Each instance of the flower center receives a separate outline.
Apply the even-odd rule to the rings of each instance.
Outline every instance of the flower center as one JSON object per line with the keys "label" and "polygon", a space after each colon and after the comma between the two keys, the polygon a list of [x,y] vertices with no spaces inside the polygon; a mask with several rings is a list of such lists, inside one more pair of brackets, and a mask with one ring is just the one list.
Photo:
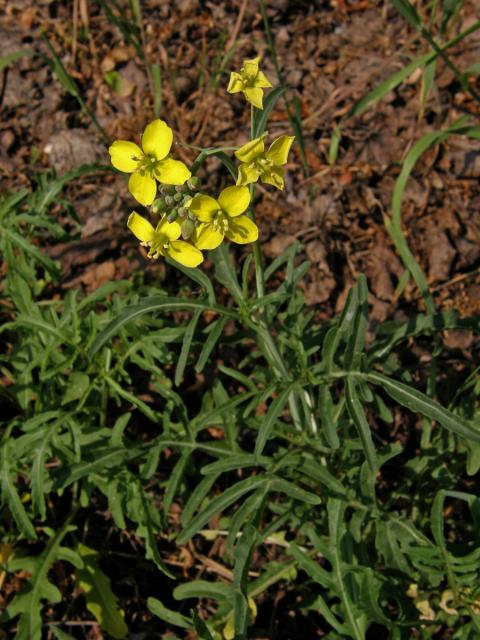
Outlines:
{"label": "flower center", "polygon": [[254,160],[254,165],[261,173],[265,172],[269,170],[273,167],[273,162],[265,156],[260,156]]}
{"label": "flower center", "polygon": [[149,247],[148,256],[150,258],[157,258],[161,255],[164,256],[169,247],[170,240],[169,240],[168,236],[162,233],[155,232],[154,238],[150,241],[140,243],[144,246]]}
{"label": "flower center", "polygon": [[137,171],[143,174],[146,173],[153,173],[159,161],[153,156],[144,154],[141,158],[136,158],[139,162]]}
{"label": "flower center", "polygon": [[215,231],[219,231],[225,234],[229,227],[229,223],[228,216],[223,210],[219,209],[218,211],[214,213],[212,220],[212,226]]}

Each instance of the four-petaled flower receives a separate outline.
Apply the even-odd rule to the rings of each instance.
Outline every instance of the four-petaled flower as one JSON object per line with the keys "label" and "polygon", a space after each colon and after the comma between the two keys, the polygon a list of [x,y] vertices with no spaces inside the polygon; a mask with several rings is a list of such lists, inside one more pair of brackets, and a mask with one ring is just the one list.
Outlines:
{"label": "four-petaled flower", "polygon": [[237,185],[247,185],[260,179],[265,183],[272,185],[279,189],[283,189],[284,185],[284,172],[283,165],[286,164],[289,151],[295,137],[285,135],[278,138],[270,145],[269,149],[265,152],[264,138],[266,134],[247,143],[236,151],[235,155],[242,163],[238,169]]}
{"label": "four-petaled flower", "polygon": [[203,256],[200,250],[185,241],[177,239],[181,236],[181,226],[176,222],[168,222],[167,217],[163,215],[155,229],[149,221],[135,212],[132,212],[129,217],[127,225],[143,246],[149,246],[148,257],[157,259],[160,255],[169,257],[186,267],[197,267],[203,260]]}
{"label": "four-petaled flower", "polygon": [[263,89],[273,86],[259,68],[260,57],[250,60],[244,60],[240,73],[236,72],[232,72],[227,90],[230,93],[242,92],[248,102],[258,109],[263,109]]}
{"label": "four-petaled flower", "polygon": [[249,206],[250,200],[250,193],[248,188],[243,186],[230,186],[223,190],[217,199],[207,195],[195,195],[189,205],[189,209],[196,217],[200,224],[196,232],[195,244],[201,250],[212,250],[220,245],[225,236],[234,243],[243,244],[254,242],[258,237],[258,226],[249,218],[243,214]]}
{"label": "four-petaled flower", "polygon": [[182,185],[191,177],[191,173],[183,162],[172,159],[169,155],[173,139],[172,129],[162,120],[156,119],[145,128],[141,139],[142,149],[133,142],[121,140],[115,141],[109,148],[112,163],[115,168],[123,172],[132,174],[129,179],[128,188],[135,199],[141,204],[145,206],[151,205],[155,198],[157,190],[156,180],[167,185]]}

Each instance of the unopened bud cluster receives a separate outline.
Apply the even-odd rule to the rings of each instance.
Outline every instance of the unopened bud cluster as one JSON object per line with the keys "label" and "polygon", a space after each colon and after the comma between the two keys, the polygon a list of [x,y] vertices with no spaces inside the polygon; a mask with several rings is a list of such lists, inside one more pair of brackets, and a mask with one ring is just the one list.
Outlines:
{"label": "unopened bud cluster", "polygon": [[194,195],[199,190],[200,184],[199,178],[192,176],[185,184],[176,186],[168,185],[161,185],[159,188],[160,196],[152,203],[152,212],[161,215],[166,215],[168,222],[172,222],[177,221],[181,226],[181,235],[186,240],[190,239],[193,235],[195,231],[195,227],[196,217],[189,211],[188,206]]}

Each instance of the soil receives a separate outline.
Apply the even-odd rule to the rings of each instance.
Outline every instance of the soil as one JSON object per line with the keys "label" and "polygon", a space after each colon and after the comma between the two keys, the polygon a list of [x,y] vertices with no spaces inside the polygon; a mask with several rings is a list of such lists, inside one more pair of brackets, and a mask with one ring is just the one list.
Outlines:
{"label": "soil", "polygon": [[[347,292],[361,272],[367,275],[370,293],[371,319],[378,322],[423,308],[417,289],[410,283],[400,298],[395,291],[404,269],[383,223],[390,213],[392,193],[402,162],[414,142],[430,131],[442,129],[465,114],[478,123],[479,107],[443,61],[438,62],[435,83],[426,101],[421,101],[422,73],[414,72],[407,80],[360,116],[345,121],[336,164],[329,165],[328,154],[333,129],[359,98],[417,57],[429,51],[428,44],[403,21],[390,2],[374,0],[272,0],[266,3],[282,80],[291,87],[290,104],[296,99],[301,115],[308,170],[303,165],[298,143],[294,146],[288,166],[285,192],[258,187],[256,208],[265,254],[271,260],[298,238],[311,265],[303,284],[307,303],[316,306],[319,318],[330,318],[342,307]],[[0,4],[0,57],[24,49],[34,51],[5,68],[0,79],[0,193],[37,186],[39,172],[54,171],[58,176],[83,164],[109,165],[108,144],[75,98],[59,81],[45,58],[52,56],[40,34],[44,33],[109,139],[138,139],[144,127],[154,116],[153,98],[145,63],[122,31],[111,22],[99,1],[10,0]],[[252,0],[219,2],[194,0],[147,0],[141,3],[143,18],[142,38],[146,61],[159,63],[162,71],[161,115],[175,131],[176,156],[190,164],[197,154],[183,144],[204,146],[236,146],[247,140],[250,114],[240,95],[227,94],[228,71],[239,68],[243,59],[261,55],[264,73],[275,83],[276,73],[269,51],[258,2]],[[454,136],[423,154],[407,185],[402,216],[410,247],[425,272],[439,309],[457,309],[464,315],[480,314],[480,154],[478,142]],[[82,286],[88,292],[111,279],[127,278],[140,269],[167,277],[171,287],[180,276],[174,269],[148,261],[126,227],[126,218],[136,205],[127,192],[125,176],[99,170],[67,184],[62,196],[73,205],[82,227],[69,243],[52,242],[43,248],[62,264],[61,290]],[[479,30],[450,52],[455,65],[464,70],[480,59],[480,34]],[[204,189],[216,191],[229,179],[218,160],[211,158],[201,173]],[[269,136],[291,133],[285,102],[279,101],[271,116]],[[477,16],[474,0],[467,1],[447,35],[449,39],[472,24]],[[446,335],[451,349],[470,349],[469,335]],[[235,42],[234,56],[223,74],[218,73],[219,61]],[[123,547],[132,554],[132,546],[122,539],[115,544],[120,559]],[[64,208],[53,206],[51,214],[64,216]],[[204,562],[205,571],[216,569]]]}

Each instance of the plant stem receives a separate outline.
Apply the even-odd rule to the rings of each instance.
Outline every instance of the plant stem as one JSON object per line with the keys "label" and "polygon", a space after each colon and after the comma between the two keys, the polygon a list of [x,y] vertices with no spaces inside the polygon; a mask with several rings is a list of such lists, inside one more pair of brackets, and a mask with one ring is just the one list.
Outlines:
{"label": "plant stem", "polygon": [[[263,348],[264,354],[279,378],[285,382],[293,380],[282,357],[269,327],[267,311],[264,306],[261,317],[258,323],[257,334],[260,339],[260,344]],[[303,394],[304,404],[307,408],[309,421],[312,433],[317,433],[317,426],[313,411],[313,402],[308,391],[303,389],[299,392],[292,391],[288,401],[293,422],[297,430],[303,430],[302,424],[302,418],[298,402],[298,393]],[[263,258],[258,238],[253,244],[253,254],[254,258],[257,300],[261,300],[265,294],[265,288],[263,264]],[[256,186],[253,182],[250,186],[250,208],[249,212],[251,219],[255,222],[255,217],[253,204]],[[251,105],[251,140],[254,135],[254,122],[255,108]]]}

